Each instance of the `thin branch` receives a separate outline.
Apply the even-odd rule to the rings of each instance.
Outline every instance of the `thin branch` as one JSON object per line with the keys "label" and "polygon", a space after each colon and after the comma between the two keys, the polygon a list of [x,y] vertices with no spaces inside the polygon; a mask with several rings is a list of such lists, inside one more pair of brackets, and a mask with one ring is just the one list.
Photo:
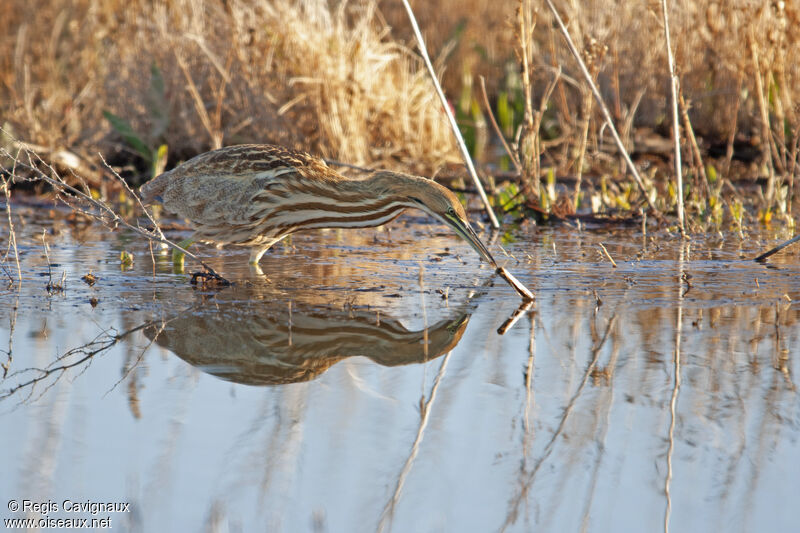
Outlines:
{"label": "thin branch", "polygon": [[[71,349],[59,356],[49,365],[43,368],[25,368],[8,374],[8,378],[21,375],[30,372],[35,372],[37,375],[8,389],[0,391],[0,400],[3,400],[30,386],[30,392],[23,402],[32,396],[37,384],[57,373],[61,374],[54,381],[58,381],[63,374],[70,369],[92,360],[95,356],[108,350],[130,335],[160,321],[155,320],[146,322],[124,332],[116,334],[110,334],[108,330],[105,330],[92,340],[78,347]],[[82,356],[78,359],[73,361],[66,361],[74,356]],[[48,387],[52,387],[52,382]]]}
{"label": "thin branch", "polygon": [[499,531],[505,531],[516,521],[519,509],[541,467],[553,451],[559,437],[566,427],[566,423],[596,366],[599,359],[601,349],[605,344],[610,332],[614,326],[617,316],[615,312],[607,322],[603,336],[593,343],[591,350],[591,359],[580,382],[563,411],[559,424],[544,447],[543,452],[530,470],[521,472],[521,484],[520,491],[511,503],[506,519]]}
{"label": "thin branch", "polygon": [[436,398],[439,387],[445,375],[447,366],[452,352],[448,352],[443,358],[438,372],[434,382],[431,387],[427,401],[421,401],[421,405],[420,420],[415,438],[408,456],[398,477],[392,496],[387,502],[383,510],[381,518],[377,528],[377,532],[382,532],[386,527],[391,525],[392,520],[395,508],[401,497],[405,481],[413,466],[419,451],[430,418],[430,414]]}
{"label": "thin branch", "polygon": [[684,98],[682,92],[678,94],[682,119],[686,136],[689,141],[691,150],[694,159],[697,163],[696,168],[696,173],[700,176],[707,202],[710,197],[710,188],[707,173],[705,169],[701,152],[689,116],[689,107]]}
{"label": "thin branch", "polygon": [[[682,288],[679,280],[678,287],[678,297],[677,318],[673,366],[674,378],[672,392],[669,405],[670,421],[667,437],[668,445],[666,457],[666,471],[664,485],[665,500],[664,531],[668,532],[672,507],[671,492],[671,483],[673,475],[673,457],[675,446],[675,440],[674,436],[677,417],[677,404],[681,383],[681,346],[683,299],[686,293],[681,292]],[[686,247],[681,242],[680,263],[680,279],[685,278],[684,259]]]}
{"label": "thin branch", "polygon": [[800,240],[800,233],[791,239],[763,253],[755,258],[754,257],[754,261],[759,262],[763,262],[769,257],[792,244]]}
{"label": "thin branch", "polygon": [[197,113],[204,127],[211,138],[212,146],[215,149],[221,148],[223,135],[221,131],[215,131],[212,126],[210,118],[205,108],[205,104],[192,78],[187,65],[183,58],[176,50],[175,55],[177,61],[186,79],[188,89],[193,99]]}
{"label": "thin branch", "polygon": [[483,76],[480,76],[480,82],[483,102],[495,131],[512,163],[519,174],[522,170],[518,159],[511,149],[506,140],[494,116],[487,94],[485,84],[485,80]]}
{"label": "thin branch", "polygon": [[17,270],[17,279],[20,286],[22,281],[22,280],[20,263],[15,230],[12,219],[11,206],[11,201],[10,184],[13,183],[15,176],[16,164],[16,160],[15,160],[10,179],[3,178],[3,188],[6,199],[6,212],[9,225],[9,246],[4,257],[3,262],[7,260],[10,249],[12,246],[14,251]]}
{"label": "thin branch", "polygon": [[770,143],[771,131],[767,99],[763,85],[760,62],[754,36],[751,34],[749,40],[752,61],[755,74],[756,85],[762,130],[762,152],[768,171],[768,178],[766,196],[766,209],[772,209],[775,192],[775,174]]}
{"label": "thin branch", "polygon": [[[148,239],[165,244],[172,248],[181,252],[198,262],[212,275],[219,278],[227,283],[229,283],[212,268],[197,256],[168,239],[158,230],[158,234],[144,229],[137,225],[132,225],[120,216],[109,206],[74,187],[69,185],[63,181],[52,166],[43,161],[35,152],[27,152],[29,164],[21,162],[4,148],[0,148],[0,153],[14,160],[16,164],[34,173],[38,178],[56,188],[59,198],[68,206],[104,223],[113,229],[120,225]],[[74,197],[87,203],[97,209],[99,213],[92,212],[71,204],[66,200],[70,196]],[[31,153],[43,165],[51,171],[56,178],[50,177],[35,166],[31,158]],[[153,221],[152,217],[148,213],[148,218]]]}
{"label": "thin branch", "polygon": [[614,268],[618,268],[616,263],[602,242],[600,243],[598,243],[598,244],[606,258],[609,260]]}
{"label": "thin branch", "polygon": [[153,226],[155,232],[161,240],[166,240],[166,239],[157,222],[141,201],[140,197],[136,194],[124,179],[107,163],[102,154],[98,152],[99,156],[105,165],[123,186],[130,196],[134,198],[142,211]]}

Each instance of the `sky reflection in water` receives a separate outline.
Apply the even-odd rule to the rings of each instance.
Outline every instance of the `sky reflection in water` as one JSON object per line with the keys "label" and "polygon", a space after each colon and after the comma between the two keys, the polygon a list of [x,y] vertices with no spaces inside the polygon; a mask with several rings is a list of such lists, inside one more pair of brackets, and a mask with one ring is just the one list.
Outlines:
{"label": "sky reflection in water", "polygon": [[[67,292],[48,296],[44,289],[48,274],[34,222],[20,236],[24,277],[22,289],[0,292],[0,347],[13,353],[3,392],[22,386],[0,402],[1,435],[0,497],[4,499],[131,501],[134,512],[113,517],[113,528],[124,531],[210,530],[419,531],[655,531],[791,531],[796,525],[792,506],[800,468],[800,402],[796,393],[800,280],[797,255],[787,254],[768,267],[743,260],[762,249],[757,239],[696,240],[687,245],[663,235],[652,241],[633,230],[597,232],[549,229],[521,233],[505,248],[519,260],[508,259],[507,267],[535,293],[538,301],[502,336],[496,333],[520,303],[515,293],[442,228],[424,226],[409,218],[389,231],[330,232],[299,236],[261,261],[269,281],[251,277],[244,251],[204,249],[215,266],[240,283],[218,293],[190,289],[187,276],[172,274],[168,256],[158,254],[154,272],[146,243],[69,228],[49,241],[55,276],[67,270]],[[136,255],[134,268],[122,272],[116,259],[123,247]],[[90,268],[100,280],[93,288],[78,281]],[[616,269],[597,251],[602,241],[619,265]],[[50,369],[48,376],[25,368]]]}

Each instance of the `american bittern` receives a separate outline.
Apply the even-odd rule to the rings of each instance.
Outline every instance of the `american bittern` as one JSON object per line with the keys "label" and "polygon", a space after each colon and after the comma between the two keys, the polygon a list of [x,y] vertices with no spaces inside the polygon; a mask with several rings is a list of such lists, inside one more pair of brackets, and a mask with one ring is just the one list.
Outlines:
{"label": "american bittern", "polygon": [[388,171],[378,171],[363,179],[348,178],[330,168],[320,159],[305,153],[268,145],[238,145],[200,154],[140,187],[144,203],[161,202],[167,210],[190,220],[195,226],[194,240],[251,247],[250,263],[255,265],[272,245],[294,232],[317,228],[354,228],[378,226],[393,220],[407,208],[421,209],[450,227],[492,265],[497,263],[470,226],[464,209],[455,195],[445,187],[425,178]]}

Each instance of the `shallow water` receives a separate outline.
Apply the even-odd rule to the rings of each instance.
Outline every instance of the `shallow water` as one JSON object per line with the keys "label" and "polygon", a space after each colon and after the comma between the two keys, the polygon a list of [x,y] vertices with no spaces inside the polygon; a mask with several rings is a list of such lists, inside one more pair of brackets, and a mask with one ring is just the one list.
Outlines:
{"label": "shallow water", "polygon": [[[155,266],[147,244],[130,235],[56,221],[27,216],[42,209],[16,210],[23,282],[0,291],[0,364],[7,363],[9,373],[0,385],[1,518],[42,515],[7,511],[8,501],[130,502],[129,513],[49,513],[47,517],[107,517],[117,531],[656,531],[796,531],[794,494],[800,474],[800,401],[795,387],[800,346],[800,264],[795,252],[782,253],[766,266],[747,260],[772,244],[774,235],[703,237],[686,243],[668,234],[644,237],[638,229],[523,228],[504,236],[508,258],[492,245],[496,257],[537,295],[532,308],[515,316],[518,295],[443,227],[407,215],[383,230],[329,231],[297,236],[264,256],[262,277],[248,268],[246,250],[199,248],[237,286],[219,291],[192,288],[188,274],[174,274],[168,253],[154,250]],[[40,239],[45,228],[53,280],[66,271],[66,290],[47,295],[48,268]],[[134,254],[133,267],[120,267],[122,249]],[[618,264],[615,268],[599,251],[601,241]],[[79,280],[90,271],[99,279],[92,287]]]}

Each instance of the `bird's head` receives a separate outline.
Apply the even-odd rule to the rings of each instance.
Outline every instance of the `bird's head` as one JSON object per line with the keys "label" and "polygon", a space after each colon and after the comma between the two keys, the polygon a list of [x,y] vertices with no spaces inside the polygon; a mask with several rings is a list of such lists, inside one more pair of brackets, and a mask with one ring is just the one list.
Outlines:
{"label": "bird's head", "polygon": [[420,177],[390,172],[377,172],[375,178],[386,182],[389,188],[409,206],[423,210],[450,227],[462,238],[483,258],[491,264],[496,266],[496,262],[486,247],[469,224],[467,214],[457,196],[447,188],[428,179]]}

